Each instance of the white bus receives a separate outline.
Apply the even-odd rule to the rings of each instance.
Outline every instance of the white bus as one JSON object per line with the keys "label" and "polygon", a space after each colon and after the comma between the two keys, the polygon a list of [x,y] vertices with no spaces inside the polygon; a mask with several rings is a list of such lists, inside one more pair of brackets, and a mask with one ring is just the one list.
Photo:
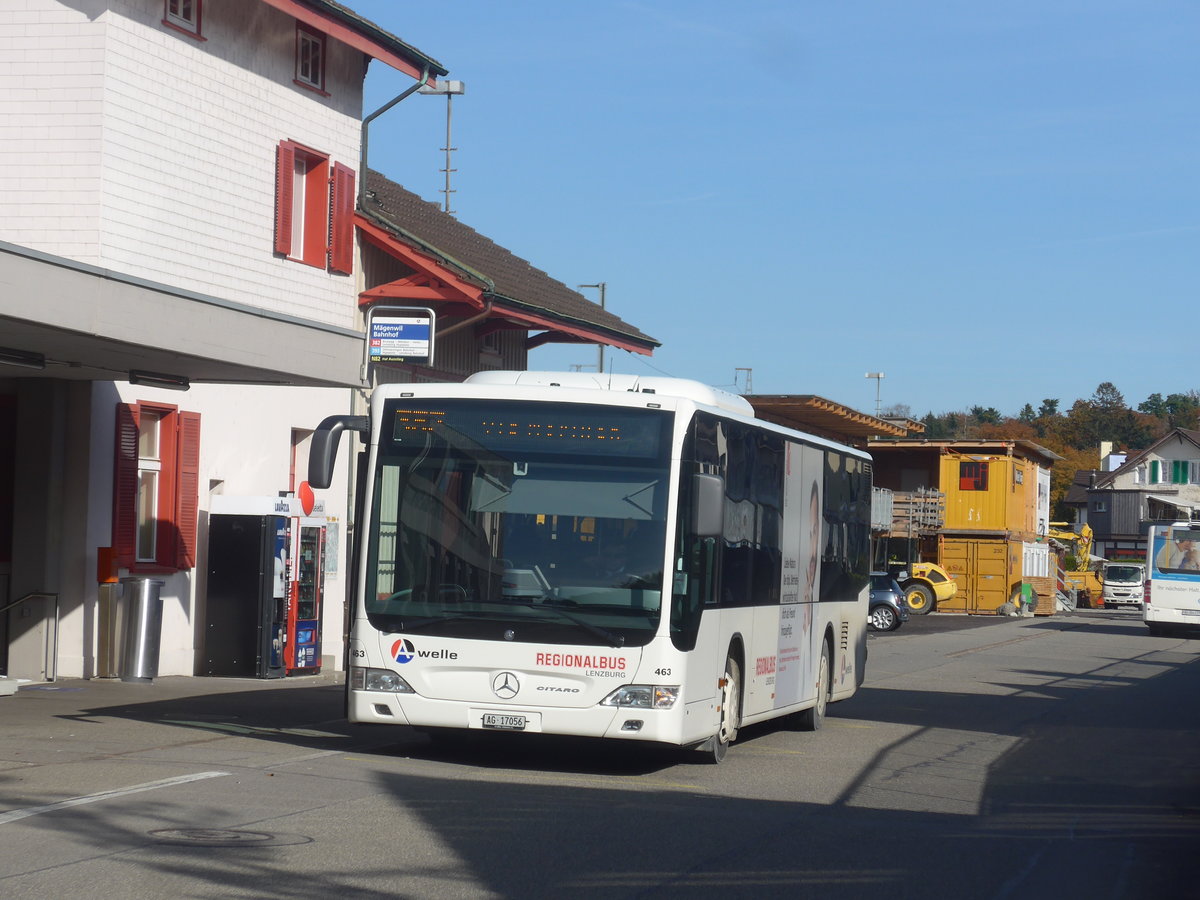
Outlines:
{"label": "white bus", "polygon": [[1146,570],[1149,574],[1144,588],[1143,619],[1152,634],[1163,635],[1177,631],[1200,628],[1200,523],[1181,522],[1170,525],[1152,526],[1148,534]]}
{"label": "white bus", "polygon": [[313,437],[309,479],[314,488],[328,486],[340,432],[355,429],[370,445],[360,454],[355,587],[347,666],[348,719],[356,723],[413,725],[436,736],[477,729],[616,738],[698,747],[719,762],[742,726],[789,714],[805,730],[820,728],[828,703],[851,697],[864,678],[869,587],[871,462],[867,453],[758,420],[745,399],[686,380],[578,373],[486,372],[459,383],[388,385],[374,390],[370,416],[327,418]]}

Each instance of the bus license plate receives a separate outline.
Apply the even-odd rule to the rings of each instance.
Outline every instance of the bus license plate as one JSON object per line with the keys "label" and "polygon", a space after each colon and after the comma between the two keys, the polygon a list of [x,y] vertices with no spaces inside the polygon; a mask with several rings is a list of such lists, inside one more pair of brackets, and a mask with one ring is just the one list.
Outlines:
{"label": "bus license plate", "polygon": [[519,731],[525,730],[527,722],[526,716],[517,715],[485,713],[482,717],[482,728]]}

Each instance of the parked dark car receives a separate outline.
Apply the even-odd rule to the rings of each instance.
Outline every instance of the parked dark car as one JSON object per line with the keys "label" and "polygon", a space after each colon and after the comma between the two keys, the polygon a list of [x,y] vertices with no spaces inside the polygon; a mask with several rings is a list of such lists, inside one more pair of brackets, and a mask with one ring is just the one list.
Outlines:
{"label": "parked dark car", "polygon": [[868,618],[868,625],[875,631],[893,631],[909,618],[909,612],[902,589],[894,578],[888,573],[871,573],[870,604]]}

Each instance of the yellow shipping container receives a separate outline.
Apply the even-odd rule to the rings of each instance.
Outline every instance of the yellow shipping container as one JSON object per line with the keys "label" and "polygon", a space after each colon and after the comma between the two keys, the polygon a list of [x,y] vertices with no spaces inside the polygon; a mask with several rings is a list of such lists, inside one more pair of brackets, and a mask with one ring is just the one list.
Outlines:
{"label": "yellow shipping container", "polygon": [[940,485],[945,496],[945,531],[1006,532],[1030,538],[1037,532],[1037,465],[1030,460],[1004,455],[947,453],[941,457]]}
{"label": "yellow shipping container", "polygon": [[941,564],[958,586],[956,595],[938,606],[939,611],[981,614],[996,614],[1000,607],[1020,592],[1022,580],[1023,543],[1018,540],[999,538],[958,538],[944,537],[941,549]]}

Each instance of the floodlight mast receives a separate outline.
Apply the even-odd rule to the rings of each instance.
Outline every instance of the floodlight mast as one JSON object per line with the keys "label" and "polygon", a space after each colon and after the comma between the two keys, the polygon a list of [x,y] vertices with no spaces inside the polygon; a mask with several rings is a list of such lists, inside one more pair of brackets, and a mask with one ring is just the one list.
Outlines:
{"label": "floodlight mast", "polygon": [[881,380],[885,377],[885,373],[881,372],[869,372],[865,374],[865,378],[872,378],[876,380],[876,391],[875,414],[878,419],[881,412],[880,397]]}
{"label": "floodlight mast", "polygon": [[[605,309],[606,303],[606,282],[599,282],[592,284],[583,284],[577,285],[577,289],[598,289],[599,293],[599,304],[601,309]],[[598,372],[602,374],[604,371],[604,343],[598,343]]]}
{"label": "floodlight mast", "polygon": [[445,179],[443,191],[444,195],[444,211],[449,214],[454,212],[450,209],[450,195],[455,192],[450,186],[451,180],[451,173],[458,171],[451,167],[451,153],[458,148],[452,147],[451,134],[452,110],[452,96],[465,94],[465,85],[463,81],[455,80],[442,80],[432,85],[424,85],[419,88],[419,92],[423,94],[438,94],[445,95],[447,100],[446,115],[446,132],[445,145],[442,149],[445,154],[445,165],[442,171]]}

